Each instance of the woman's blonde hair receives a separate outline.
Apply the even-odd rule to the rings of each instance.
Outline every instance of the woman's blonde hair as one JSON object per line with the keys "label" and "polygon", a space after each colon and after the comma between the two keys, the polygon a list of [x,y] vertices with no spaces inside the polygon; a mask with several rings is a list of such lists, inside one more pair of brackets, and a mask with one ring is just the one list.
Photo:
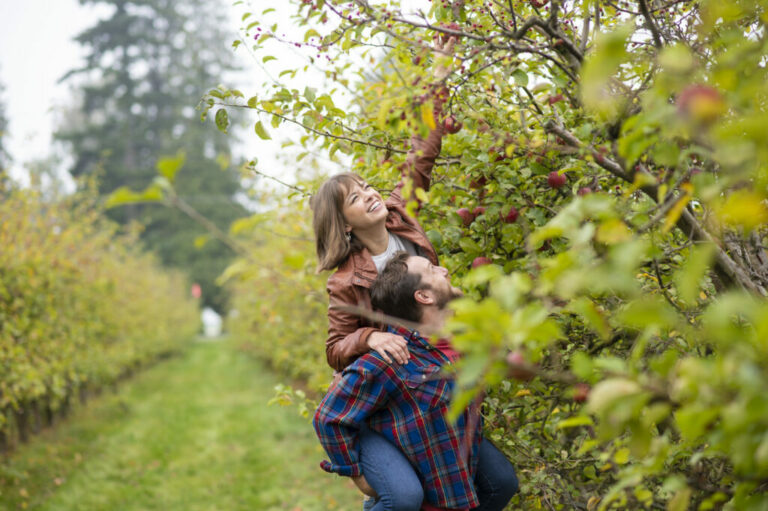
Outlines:
{"label": "woman's blonde hair", "polygon": [[310,203],[313,213],[313,223],[318,261],[317,272],[335,269],[343,263],[351,253],[362,248],[362,244],[353,235],[351,240],[347,239],[345,229],[346,221],[343,214],[343,204],[349,189],[356,184],[362,186],[366,183],[361,177],[353,173],[342,173],[333,176],[322,184],[315,195],[311,199]]}

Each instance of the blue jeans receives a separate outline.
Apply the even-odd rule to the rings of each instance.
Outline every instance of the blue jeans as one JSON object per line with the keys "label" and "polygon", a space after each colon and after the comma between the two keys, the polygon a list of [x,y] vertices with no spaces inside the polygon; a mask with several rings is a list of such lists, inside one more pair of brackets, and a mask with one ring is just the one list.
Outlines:
{"label": "blue jeans", "polygon": [[424,497],[421,483],[416,473],[405,455],[394,445],[381,435],[367,428],[362,428],[360,432],[360,461],[364,477],[377,494],[377,499],[367,499],[364,504],[364,511],[419,511]]}
{"label": "blue jeans", "polygon": [[[364,428],[360,436],[360,461],[365,478],[378,495],[378,499],[367,499],[364,504],[363,511],[419,511],[423,500],[423,491],[419,478],[410,463],[400,450],[379,434]],[[480,504],[474,511],[501,511],[520,487],[514,468],[507,458],[486,438],[480,444],[475,484]]]}
{"label": "blue jeans", "polygon": [[519,490],[519,483],[513,466],[503,453],[496,448],[490,441],[484,438],[481,443],[479,449],[477,472],[475,476],[475,485],[480,504],[477,508],[473,508],[473,511],[501,511]]}

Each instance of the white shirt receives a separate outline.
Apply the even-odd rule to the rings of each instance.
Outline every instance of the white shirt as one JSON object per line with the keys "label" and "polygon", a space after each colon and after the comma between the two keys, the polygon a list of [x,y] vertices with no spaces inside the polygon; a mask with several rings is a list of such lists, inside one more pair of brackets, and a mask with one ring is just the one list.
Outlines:
{"label": "white shirt", "polygon": [[410,241],[393,234],[390,231],[388,245],[385,251],[378,255],[373,255],[372,258],[378,272],[380,273],[394,254],[400,251],[405,251],[412,255],[419,255],[416,246]]}

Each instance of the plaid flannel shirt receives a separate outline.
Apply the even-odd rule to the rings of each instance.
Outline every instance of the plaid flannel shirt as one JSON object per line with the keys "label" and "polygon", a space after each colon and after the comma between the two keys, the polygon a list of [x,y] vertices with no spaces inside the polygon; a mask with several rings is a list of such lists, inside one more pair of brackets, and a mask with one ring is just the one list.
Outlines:
{"label": "plaid flannel shirt", "polygon": [[386,363],[378,353],[372,351],[362,356],[345,369],[340,380],[331,387],[316,411],[313,423],[318,436],[330,459],[320,464],[324,470],[346,476],[356,476],[362,473],[358,458],[358,429],[364,424],[381,434],[399,448],[411,462],[422,483],[426,503],[445,508],[466,509],[477,507],[479,503],[474,486],[478,450],[482,437],[482,422],[476,410],[466,409],[455,424],[449,422],[446,417],[454,382],[440,372],[443,366],[450,364],[449,358],[414,331],[390,328],[389,331],[407,338],[411,359],[404,365]]}

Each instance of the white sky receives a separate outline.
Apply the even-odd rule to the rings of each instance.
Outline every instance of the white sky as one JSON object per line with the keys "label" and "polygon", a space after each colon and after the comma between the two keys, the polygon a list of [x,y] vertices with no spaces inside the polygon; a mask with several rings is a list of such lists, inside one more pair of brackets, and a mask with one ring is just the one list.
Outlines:
{"label": "white sky", "polygon": [[56,105],[63,105],[67,98],[67,87],[56,82],[64,73],[82,61],[82,53],[72,37],[97,20],[98,12],[92,8],[81,7],[76,0],[0,0],[0,81],[6,87],[2,97],[9,120],[8,132],[5,137],[5,144],[15,160],[11,175],[20,176],[23,163],[47,155],[49,151],[53,121],[52,108]]}
{"label": "white sky", "polygon": [[[81,6],[77,0],[0,0],[0,81],[5,87],[2,98],[9,121],[8,131],[4,137],[6,146],[14,159],[10,172],[14,178],[24,181],[26,163],[49,156],[52,148],[51,143],[56,109],[65,106],[70,100],[69,85],[57,82],[68,71],[83,64],[84,53],[74,39],[77,34],[111,12],[111,7]],[[252,128],[256,116],[249,116],[250,129],[245,131],[235,149],[244,158],[258,157],[260,171],[290,180],[291,170],[279,143],[286,137],[297,138],[297,130],[283,129],[276,133],[271,129],[273,140],[265,142],[256,137]],[[246,95],[259,94],[265,75],[259,59],[254,59],[243,45],[235,52],[239,65],[244,69],[242,75],[221,79],[225,85],[238,88]],[[303,62],[300,56],[285,45],[275,45],[269,49],[278,59],[267,64],[273,77],[292,62],[296,65]],[[229,45],[238,35],[243,8],[229,7],[231,14],[230,39],[224,43]],[[302,88],[311,82],[315,87],[321,79],[305,76],[290,85]],[[291,8],[285,2],[274,3],[280,12],[271,15],[286,18]],[[224,6],[232,4],[225,0]]]}
{"label": "white sky", "polygon": [[[77,0],[0,0],[0,82],[6,87],[2,97],[9,119],[8,133],[4,137],[6,146],[14,159],[10,172],[13,177],[24,181],[25,164],[50,156],[52,152],[51,142],[56,110],[70,103],[69,85],[57,82],[68,71],[83,64],[84,53],[74,39],[77,34],[111,12],[111,6],[81,6]],[[273,140],[263,142],[252,132],[257,116],[252,111],[248,116],[248,124],[235,147],[236,156],[258,159],[261,172],[292,182],[295,165],[289,151],[281,148],[281,142],[287,138],[296,140],[304,133],[286,124],[277,131],[269,127]],[[266,51],[278,59],[265,64],[261,63],[264,51],[254,58],[242,44],[236,51],[237,61],[244,70],[239,76],[221,78],[224,85],[240,89],[247,97],[254,94],[264,97],[262,86],[267,76],[277,77],[281,70],[302,65],[307,61],[291,46],[268,40]],[[223,5],[230,10],[230,39],[226,44],[238,37],[238,30],[253,18],[240,22],[244,9],[250,9],[257,17],[266,6],[277,8],[269,17],[269,24],[279,20],[280,31],[289,31],[288,16],[295,11],[295,6],[285,2],[264,2],[260,0],[247,0],[243,6],[231,8],[232,0],[223,0]],[[309,72],[290,80],[290,86],[302,90],[307,85],[323,89],[324,77]],[[428,9],[429,4],[424,0],[403,0],[406,13],[419,8]],[[338,171],[339,167],[321,156],[317,160],[329,171]],[[289,39],[301,39],[305,28],[289,33]],[[62,170],[68,165],[66,160],[60,164]],[[270,126],[265,117],[264,124]]]}

